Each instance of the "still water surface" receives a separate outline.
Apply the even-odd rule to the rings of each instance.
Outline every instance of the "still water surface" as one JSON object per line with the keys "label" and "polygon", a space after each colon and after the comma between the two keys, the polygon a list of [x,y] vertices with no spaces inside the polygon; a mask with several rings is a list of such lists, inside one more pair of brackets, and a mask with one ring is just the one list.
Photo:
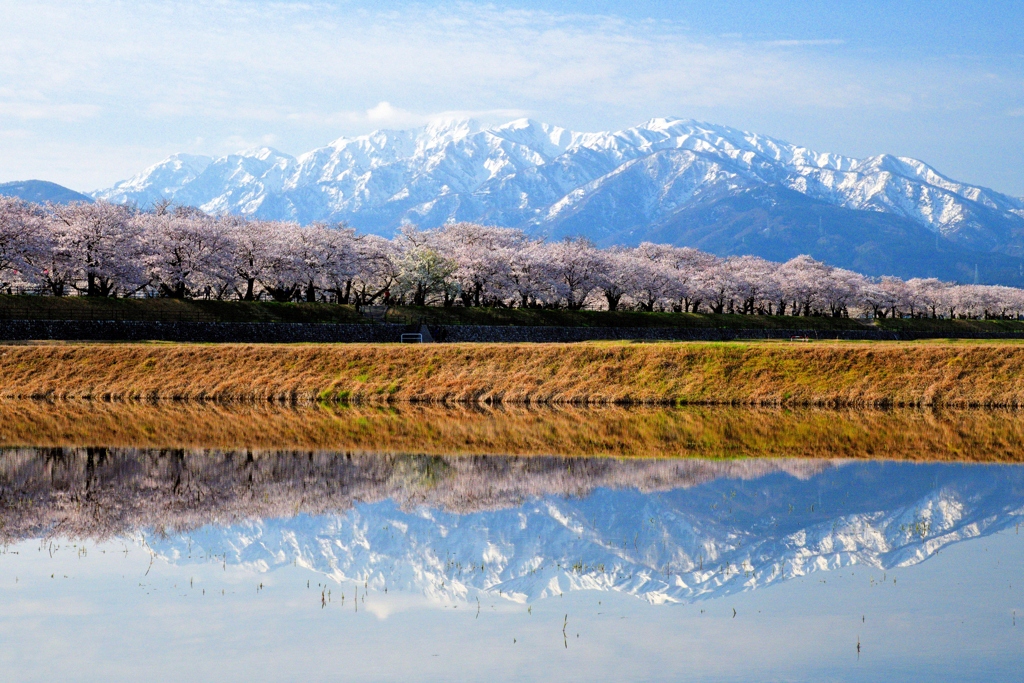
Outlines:
{"label": "still water surface", "polygon": [[1017,465],[901,462],[839,459],[694,459],[408,455],[364,452],[44,447],[0,451],[0,667],[5,681],[108,680],[512,681],[861,680],[1023,680],[1024,672],[1024,535],[1024,468]]}

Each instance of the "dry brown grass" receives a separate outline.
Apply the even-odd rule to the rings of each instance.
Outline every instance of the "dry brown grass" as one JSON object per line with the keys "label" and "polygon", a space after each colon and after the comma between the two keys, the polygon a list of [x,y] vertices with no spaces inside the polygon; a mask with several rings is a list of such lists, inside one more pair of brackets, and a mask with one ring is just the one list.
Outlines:
{"label": "dry brown grass", "polygon": [[0,401],[0,447],[91,447],[376,453],[424,455],[609,456],[639,458],[866,458],[933,461],[1024,462],[1024,413],[1013,411],[903,409],[899,410],[761,409],[722,407],[655,408],[651,407],[599,407],[456,406],[406,405],[396,407],[284,406],[265,404],[160,403]]}
{"label": "dry brown grass", "polygon": [[8,398],[90,398],[308,402],[342,400],[363,403],[435,402],[440,403],[704,404],[869,406],[888,405],[949,406],[1024,406],[1024,345],[1008,342],[887,343],[824,343],[806,344],[755,342],[635,344],[625,343],[552,344],[325,345],[54,344],[0,347],[0,396]]}

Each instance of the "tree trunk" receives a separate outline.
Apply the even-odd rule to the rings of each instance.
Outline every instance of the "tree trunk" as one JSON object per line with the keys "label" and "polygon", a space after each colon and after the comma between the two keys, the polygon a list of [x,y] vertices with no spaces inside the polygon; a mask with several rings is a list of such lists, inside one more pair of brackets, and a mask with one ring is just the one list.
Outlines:
{"label": "tree trunk", "polygon": [[296,284],[288,287],[267,287],[266,290],[274,300],[274,301],[283,303],[291,301],[294,298],[297,288]]}
{"label": "tree trunk", "polygon": [[608,311],[616,311],[618,307],[622,294],[614,294],[605,290],[605,296],[608,306]]}

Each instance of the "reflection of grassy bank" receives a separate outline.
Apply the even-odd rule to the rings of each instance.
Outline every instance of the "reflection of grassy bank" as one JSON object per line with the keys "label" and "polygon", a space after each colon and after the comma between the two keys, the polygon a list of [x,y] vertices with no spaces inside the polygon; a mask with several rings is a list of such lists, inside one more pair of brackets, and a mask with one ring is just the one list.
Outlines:
{"label": "reflection of grassy bank", "polygon": [[84,446],[372,452],[441,455],[524,455],[737,458],[741,457],[804,458],[872,458],[939,461],[1024,462],[1024,414],[1010,411],[961,410],[940,412],[912,409],[887,411],[869,410],[705,408],[634,408],[440,407],[407,405],[396,408],[251,405],[247,404],[141,403],[0,401],[0,446]]}
{"label": "reflection of grassy bank", "polygon": [[394,403],[410,402],[465,403],[655,403],[865,406],[877,405],[1024,406],[1024,345],[1009,342],[845,343],[738,342],[641,344],[619,343],[553,344],[354,345],[271,345],[99,344],[0,346],[0,397],[157,398],[239,401]]}

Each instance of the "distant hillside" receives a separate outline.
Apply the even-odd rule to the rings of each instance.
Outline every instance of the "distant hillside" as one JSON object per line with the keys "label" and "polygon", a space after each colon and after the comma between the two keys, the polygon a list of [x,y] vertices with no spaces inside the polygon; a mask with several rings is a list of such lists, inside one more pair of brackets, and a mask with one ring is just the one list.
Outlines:
{"label": "distant hillside", "polygon": [[912,220],[888,213],[839,207],[779,186],[763,186],[699,201],[656,226],[636,230],[625,239],[620,234],[618,242],[633,243],[649,241],[696,247],[720,256],[754,254],[770,260],[785,261],[801,254],[872,276],[891,275],[903,278],[931,277],[968,283],[974,282],[976,273],[979,282],[1024,286],[1024,259],[1002,253],[971,250]]}
{"label": "distant hillside", "polygon": [[0,184],[0,196],[11,196],[38,203],[52,202],[62,204],[74,202],[92,202],[93,198],[52,182],[37,180],[26,180]]}

